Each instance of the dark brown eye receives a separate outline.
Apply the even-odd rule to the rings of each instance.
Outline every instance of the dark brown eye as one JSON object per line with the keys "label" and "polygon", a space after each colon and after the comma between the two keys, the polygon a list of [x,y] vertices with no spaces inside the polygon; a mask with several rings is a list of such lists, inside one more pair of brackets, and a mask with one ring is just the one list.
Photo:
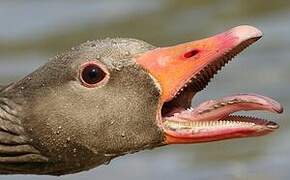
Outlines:
{"label": "dark brown eye", "polygon": [[105,79],[108,74],[97,64],[92,62],[88,63],[85,63],[87,64],[83,65],[80,75],[81,76],[80,78],[84,85],[88,87],[94,87],[98,85]]}

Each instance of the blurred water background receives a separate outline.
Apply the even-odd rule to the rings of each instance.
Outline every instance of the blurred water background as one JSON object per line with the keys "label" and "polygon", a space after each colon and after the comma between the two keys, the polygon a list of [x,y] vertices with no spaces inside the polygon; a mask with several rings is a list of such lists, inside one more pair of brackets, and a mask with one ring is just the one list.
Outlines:
{"label": "blurred water background", "polygon": [[[218,74],[210,85],[193,100],[194,105],[210,98],[216,98],[241,92],[253,92],[272,97],[284,104],[285,114],[276,116],[268,113],[250,113],[266,118],[279,120],[281,127],[278,131],[268,136],[254,138],[233,140],[203,144],[170,146],[126,156],[116,159],[109,165],[99,167],[87,172],[57,178],[62,180],[93,179],[117,179],[136,180],[159,179],[174,180],[178,179],[225,180],[244,180],[252,179],[257,180],[290,179],[290,134],[289,129],[290,87],[290,1],[280,0],[271,1],[257,0],[237,0],[233,1],[221,0],[216,1],[204,0],[185,1],[173,0],[148,0],[144,1],[134,0],[109,0],[89,1],[73,0],[69,1],[61,0],[40,1],[30,0],[23,1],[19,0],[0,0],[0,84],[5,84],[21,78],[41,65],[57,53],[83,42],[90,40],[108,37],[129,37],[141,39],[158,46],[170,45],[201,38],[220,32],[241,24],[249,24],[260,28],[264,33],[264,37],[257,43],[239,56]],[[28,180],[48,180],[56,178],[46,176],[1,176],[0,179],[15,180],[19,179]]]}

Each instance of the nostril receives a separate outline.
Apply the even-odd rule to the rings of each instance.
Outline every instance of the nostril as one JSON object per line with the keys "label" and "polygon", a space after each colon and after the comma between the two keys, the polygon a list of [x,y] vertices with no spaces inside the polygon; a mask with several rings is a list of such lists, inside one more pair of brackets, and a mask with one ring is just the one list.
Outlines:
{"label": "nostril", "polygon": [[187,51],[184,55],[185,58],[190,58],[198,54],[199,52],[199,50],[195,49],[193,50],[192,50],[188,52]]}

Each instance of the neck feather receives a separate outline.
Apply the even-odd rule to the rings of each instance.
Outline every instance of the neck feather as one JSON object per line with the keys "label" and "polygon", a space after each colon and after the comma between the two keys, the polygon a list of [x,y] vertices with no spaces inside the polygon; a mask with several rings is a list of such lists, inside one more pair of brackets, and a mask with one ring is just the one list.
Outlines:
{"label": "neck feather", "polygon": [[18,113],[20,110],[20,105],[19,105],[15,103],[11,100],[5,97],[1,97],[1,94],[0,96],[0,124],[1,122],[0,130],[14,134],[15,134],[19,135],[24,133],[24,129],[22,128],[22,124],[20,119],[18,115]]}

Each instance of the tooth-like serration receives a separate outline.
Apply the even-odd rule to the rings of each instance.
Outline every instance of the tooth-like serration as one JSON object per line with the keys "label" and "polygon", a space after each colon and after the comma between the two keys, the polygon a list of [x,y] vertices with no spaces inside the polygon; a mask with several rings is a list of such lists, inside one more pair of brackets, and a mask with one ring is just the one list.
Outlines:
{"label": "tooth-like serration", "polygon": [[[219,60],[214,61],[214,63],[210,64],[209,64],[205,67],[197,74],[188,81],[184,86],[184,87],[191,86],[196,92],[200,91],[206,87],[210,81],[211,77],[212,79],[216,73],[226,64],[231,60],[238,54],[243,50],[253,43],[255,40],[253,39],[251,39],[242,43],[238,46],[230,50],[222,55]],[[180,89],[176,94],[177,97],[183,90],[184,89]]]}
{"label": "tooth-like serration", "polygon": [[[251,127],[257,125],[253,122],[241,121],[237,121],[237,119],[241,118],[245,118],[245,117],[238,116],[238,117],[231,118],[231,120],[227,120],[211,121],[199,121],[195,122],[187,121],[189,122],[174,121],[168,120],[164,122],[165,127],[172,129],[178,130],[187,129],[206,129],[211,130],[209,129],[228,128],[236,128]],[[251,118],[252,117],[248,117],[246,118]]]}

